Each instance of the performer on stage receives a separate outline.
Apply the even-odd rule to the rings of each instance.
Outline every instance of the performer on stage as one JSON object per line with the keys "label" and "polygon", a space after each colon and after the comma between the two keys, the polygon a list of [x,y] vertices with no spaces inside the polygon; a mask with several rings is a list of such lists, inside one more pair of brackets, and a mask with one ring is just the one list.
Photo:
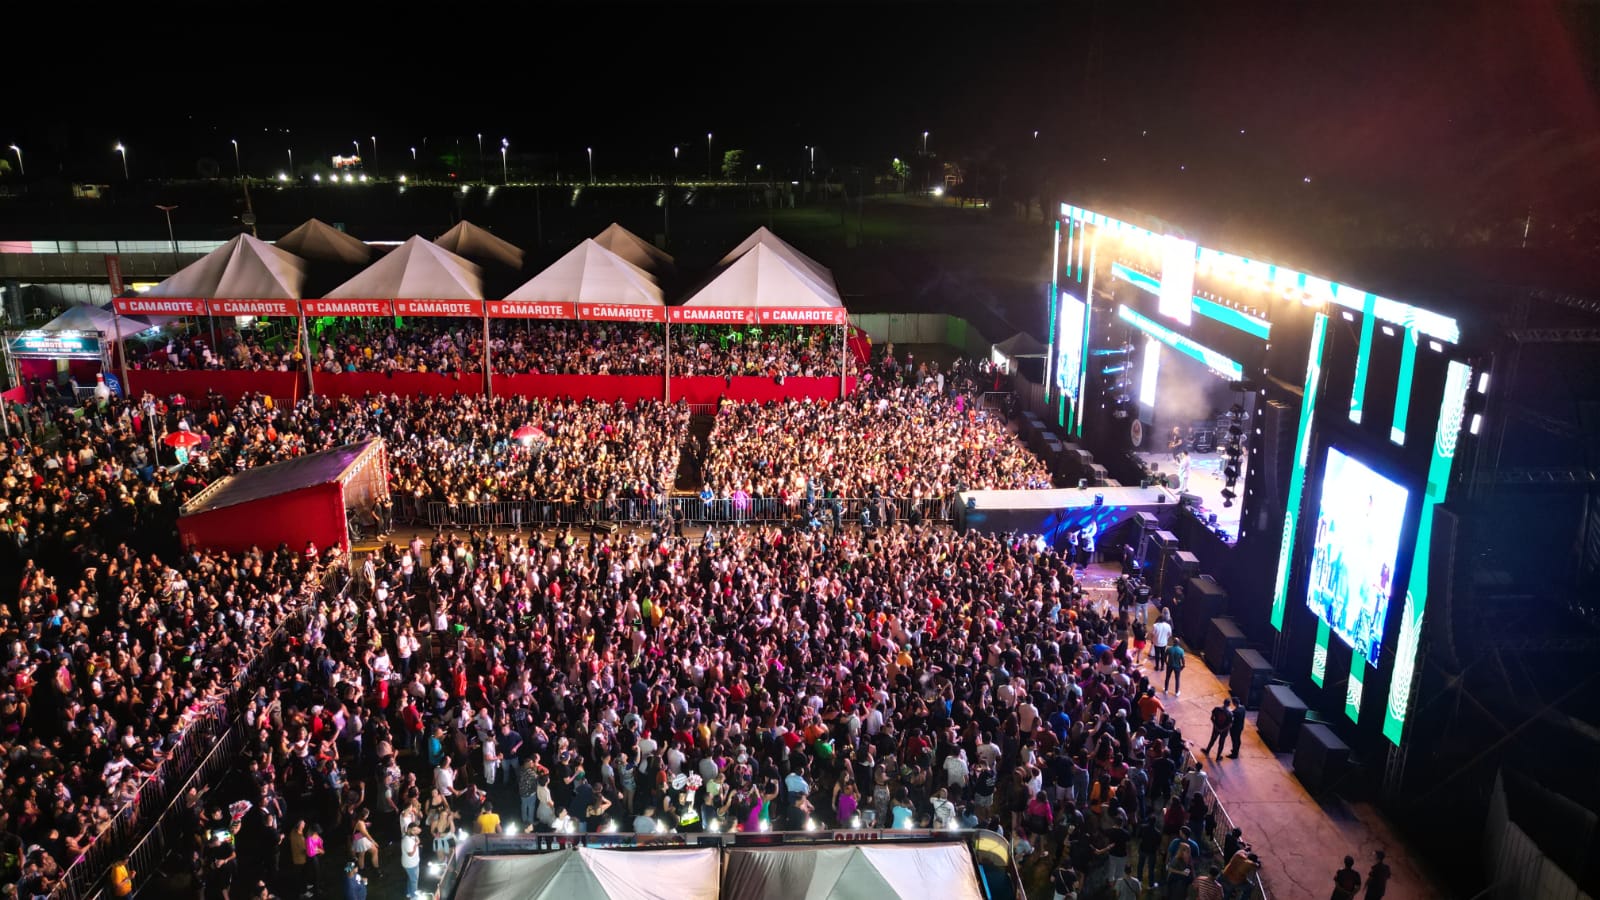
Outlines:
{"label": "performer on stage", "polygon": [[1096,547],[1095,542],[1098,531],[1098,524],[1091,519],[1084,527],[1080,539],[1080,549],[1082,556],[1082,566],[1086,567],[1094,561]]}
{"label": "performer on stage", "polygon": [[1173,459],[1178,460],[1185,449],[1186,443],[1182,430],[1180,426],[1173,426],[1169,438],[1168,447]]}
{"label": "performer on stage", "polygon": [[1188,490],[1188,484],[1190,473],[1191,461],[1188,452],[1185,451],[1178,454],[1178,479],[1177,490],[1180,494]]}

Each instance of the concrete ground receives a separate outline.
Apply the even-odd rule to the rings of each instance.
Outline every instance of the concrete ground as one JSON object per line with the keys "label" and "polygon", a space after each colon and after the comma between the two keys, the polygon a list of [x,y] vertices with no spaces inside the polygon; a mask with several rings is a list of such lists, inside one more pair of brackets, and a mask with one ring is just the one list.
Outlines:
{"label": "concrete ground", "polygon": [[[1385,900],[1430,900],[1446,894],[1413,860],[1412,855],[1382,813],[1369,803],[1348,803],[1335,795],[1312,797],[1292,773],[1292,753],[1276,754],[1264,744],[1255,726],[1257,712],[1249,713],[1238,760],[1201,754],[1210,733],[1209,712],[1230,694],[1227,685],[1208,668],[1198,652],[1190,652],[1183,674],[1181,698],[1160,690],[1160,677],[1154,679],[1159,697],[1182,728],[1194,754],[1201,760],[1223,809],[1263,861],[1263,884],[1269,900],[1321,900],[1332,893],[1332,878],[1346,854],[1354,857],[1364,882],[1377,850],[1385,851],[1392,874]],[[1091,568],[1091,584],[1120,572],[1116,565],[1099,564]],[[1153,672],[1153,664],[1147,661],[1144,668]]]}

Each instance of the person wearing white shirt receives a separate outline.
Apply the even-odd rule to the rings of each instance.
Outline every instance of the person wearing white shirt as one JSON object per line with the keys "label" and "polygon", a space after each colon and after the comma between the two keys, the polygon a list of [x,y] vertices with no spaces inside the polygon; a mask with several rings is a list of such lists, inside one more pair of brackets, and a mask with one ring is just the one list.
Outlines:
{"label": "person wearing white shirt", "polygon": [[880,707],[874,706],[870,711],[866,720],[866,730],[868,735],[872,737],[876,737],[884,725],[884,717]]}
{"label": "person wearing white shirt", "polygon": [[1154,669],[1158,671],[1164,669],[1166,664],[1167,650],[1171,640],[1173,631],[1168,610],[1163,610],[1160,619],[1151,627],[1150,632],[1153,647],[1152,658],[1154,662]]}
{"label": "person wearing white shirt", "polygon": [[944,765],[947,785],[953,790],[959,792],[966,787],[969,769],[964,749],[956,752],[946,757]]}

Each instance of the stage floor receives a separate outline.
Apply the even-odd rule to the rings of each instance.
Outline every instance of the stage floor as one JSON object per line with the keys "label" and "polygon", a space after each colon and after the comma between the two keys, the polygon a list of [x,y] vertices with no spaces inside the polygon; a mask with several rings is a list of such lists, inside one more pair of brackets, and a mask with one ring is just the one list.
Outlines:
{"label": "stage floor", "polygon": [[[1238,496],[1231,507],[1224,507],[1222,493],[1225,483],[1222,474],[1224,459],[1220,450],[1210,453],[1190,453],[1190,471],[1187,491],[1200,497],[1206,512],[1218,514],[1217,525],[1227,532],[1229,544],[1236,542],[1239,534],[1245,478],[1248,468],[1248,454],[1243,459],[1240,478],[1234,489]],[[1157,465],[1161,473],[1176,474],[1178,465],[1169,452],[1136,452],[1137,457],[1147,464]]]}

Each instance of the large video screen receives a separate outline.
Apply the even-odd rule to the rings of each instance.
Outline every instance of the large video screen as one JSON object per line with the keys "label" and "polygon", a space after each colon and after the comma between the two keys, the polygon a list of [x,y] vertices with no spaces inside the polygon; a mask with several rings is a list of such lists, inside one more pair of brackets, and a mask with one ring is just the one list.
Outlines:
{"label": "large video screen", "polygon": [[1058,332],[1056,339],[1056,386],[1060,393],[1076,400],[1079,396],[1086,314],[1087,310],[1086,303],[1064,290],[1059,293]]}
{"label": "large video screen", "polygon": [[1389,603],[1393,593],[1399,542],[1409,491],[1336,448],[1329,449],[1321,486],[1321,496],[1306,603],[1347,644],[1374,666],[1378,665]]}

